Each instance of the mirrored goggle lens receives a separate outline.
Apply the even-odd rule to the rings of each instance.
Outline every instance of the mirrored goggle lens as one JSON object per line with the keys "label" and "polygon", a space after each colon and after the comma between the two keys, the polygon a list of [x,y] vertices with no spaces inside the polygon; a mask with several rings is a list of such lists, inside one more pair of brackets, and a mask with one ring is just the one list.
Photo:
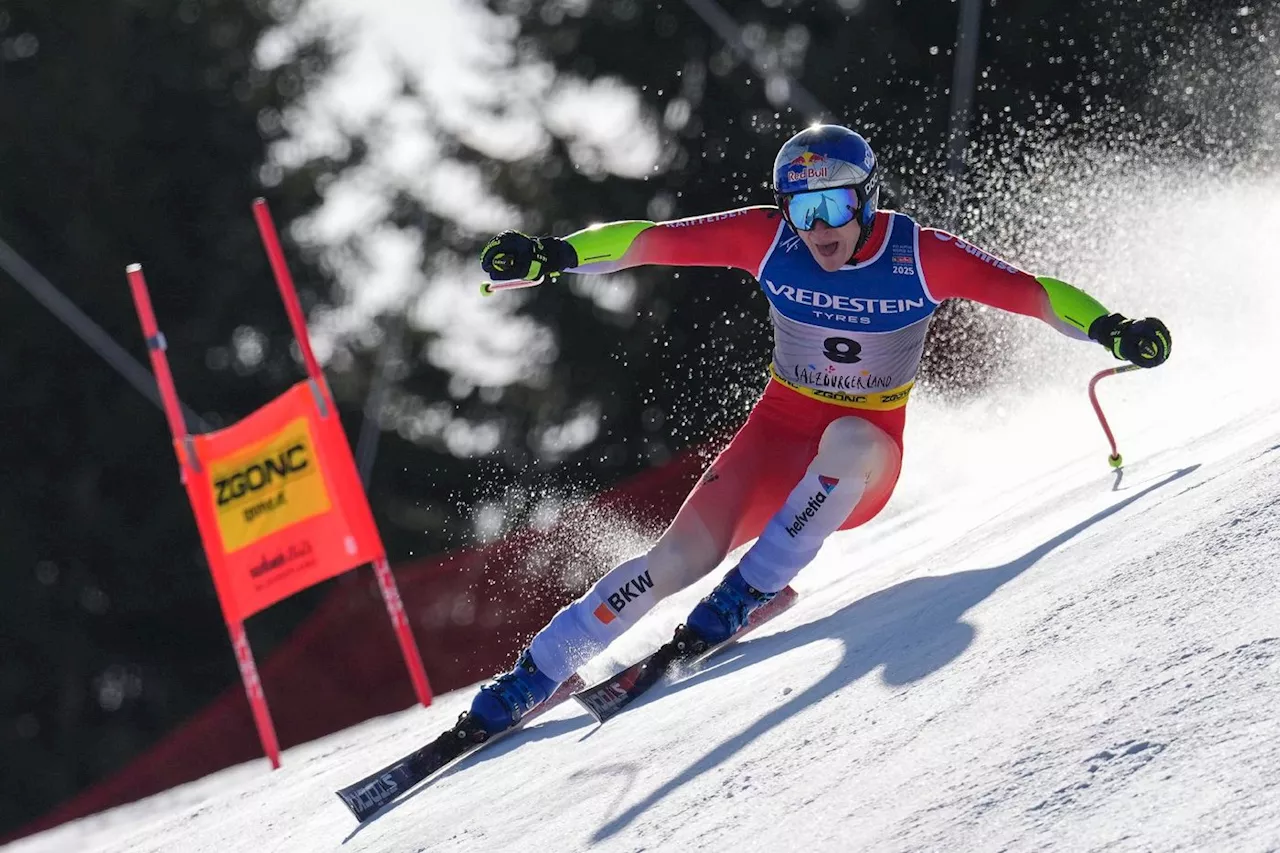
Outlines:
{"label": "mirrored goggle lens", "polygon": [[860,204],[854,187],[839,188],[797,193],[785,199],[788,214],[794,227],[799,230],[811,230],[819,219],[831,227],[838,228],[852,221]]}

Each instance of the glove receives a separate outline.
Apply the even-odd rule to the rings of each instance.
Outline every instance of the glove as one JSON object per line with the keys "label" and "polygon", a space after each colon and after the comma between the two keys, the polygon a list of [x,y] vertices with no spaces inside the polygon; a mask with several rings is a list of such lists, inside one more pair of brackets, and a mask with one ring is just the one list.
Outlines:
{"label": "glove", "polygon": [[529,281],[555,279],[563,270],[578,266],[577,253],[568,241],[553,237],[533,237],[519,232],[507,230],[499,234],[487,243],[481,252],[481,266],[494,281],[517,280]]}
{"label": "glove", "polygon": [[1138,366],[1146,368],[1158,366],[1168,358],[1171,351],[1171,334],[1163,322],[1156,318],[1133,320],[1117,313],[1100,317],[1091,324],[1088,333],[1089,337],[1106,347],[1119,359],[1126,360]]}

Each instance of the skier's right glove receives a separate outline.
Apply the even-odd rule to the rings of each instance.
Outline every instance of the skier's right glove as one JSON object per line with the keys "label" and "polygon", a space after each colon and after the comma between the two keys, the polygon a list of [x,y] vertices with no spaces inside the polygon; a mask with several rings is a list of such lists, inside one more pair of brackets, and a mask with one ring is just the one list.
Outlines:
{"label": "skier's right glove", "polygon": [[552,237],[534,237],[511,230],[497,234],[481,251],[481,266],[494,281],[519,280],[532,281],[554,279],[563,271],[578,266],[577,254],[572,245],[563,239]]}
{"label": "skier's right glove", "polygon": [[1145,368],[1158,366],[1167,359],[1171,351],[1171,334],[1163,322],[1156,318],[1133,320],[1117,313],[1100,317],[1093,322],[1088,331],[1089,337],[1101,344],[1112,352],[1115,357]]}

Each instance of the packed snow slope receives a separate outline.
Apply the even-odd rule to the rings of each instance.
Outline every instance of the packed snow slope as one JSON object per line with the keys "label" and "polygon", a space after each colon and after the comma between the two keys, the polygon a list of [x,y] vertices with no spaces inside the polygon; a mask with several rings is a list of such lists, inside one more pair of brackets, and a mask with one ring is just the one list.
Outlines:
{"label": "packed snow slope", "polygon": [[[470,699],[469,689],[291,750],[277,773],[256,762],[11,846],[18,851],[195,851],[759,850],[1276,850],[1280,845],[1280,483],[1280,385],[1274,375],[1274,324],[1280,316],[1277,186],[1256,184],[1220,190],[1196,220],[1153,206],[1154,225],[1139,235],[1117,228],[1122,252],[1103,252],[1073,272],[1118,311],[1162,316],[1174,331],[1174,357],[1165,367],[1106,379],[1100,389],[1128,463],[1120,475],[1107,468],[1105,443],[1084,395],[1088,376],[1113,363],[1099,347],[1067,340],[1028,320],[1007,320],[1005,347],[1021,347],[1035,383],[996,383],[980,402],[952,406],[927,393],[912,403],[904,478],[890,507],[873,524],[835,537],[796,581],[799,604],[693,678],[661,688],[602,728],[571,703],[425,786],[360,829],[332,792],[420,745],[451,724]],[[596,676],[658,644],[715,577],[662,605],[591,670]],[[1124,269],[1109,278],[1104,270],[1119,257]]]}

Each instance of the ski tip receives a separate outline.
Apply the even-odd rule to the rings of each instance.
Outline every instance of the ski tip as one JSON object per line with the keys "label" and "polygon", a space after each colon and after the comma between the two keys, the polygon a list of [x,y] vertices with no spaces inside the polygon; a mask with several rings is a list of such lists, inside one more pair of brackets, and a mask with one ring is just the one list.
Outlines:
{"label": "ski tip", "polygon": [[594,718],[597,724],[603,724],[605,721],[595,707],[590,704],[585,697],[575,692],[572,697],[588,714]]}
{"label": "ski tip", "polygon": [[363,823],[377,811],[381,807],[376,807],[369,809],[363,808],[341,791],[337,791],[335,794],[356,819],[358,823]]}

